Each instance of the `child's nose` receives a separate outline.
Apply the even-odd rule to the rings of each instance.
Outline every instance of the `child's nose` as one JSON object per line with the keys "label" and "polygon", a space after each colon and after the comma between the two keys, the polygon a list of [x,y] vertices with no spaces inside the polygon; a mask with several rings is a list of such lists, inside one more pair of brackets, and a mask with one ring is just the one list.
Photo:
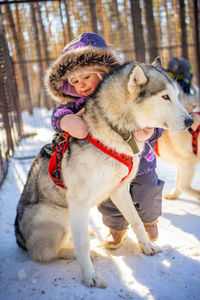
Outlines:
{"label": "child's nose", "polygon": [[79,86],[80,87],[84,87],[85,86],[85,82],[84,81],[80,81]]}

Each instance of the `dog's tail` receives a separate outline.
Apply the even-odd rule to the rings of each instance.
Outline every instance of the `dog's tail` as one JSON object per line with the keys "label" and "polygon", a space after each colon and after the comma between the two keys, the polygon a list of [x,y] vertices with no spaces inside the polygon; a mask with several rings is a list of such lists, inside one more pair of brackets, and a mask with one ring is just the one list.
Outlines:
{"label": "dog's tail", "polygon": [[15,231],[16,241],[19,246],[26,251],[27,251],[26,244],[25,240],[20,230],[19,225],[19,214],[17,213],[15,220]]}
{"label": "dog's tail", "polygon": [[[38,199],[38,192],[37,183],[38,171],[40,168],[42,164],[41,159],[42,159],[40,153],[35,159],[30,170],[19,202],[17,208],[17,212],[15,220],[15,232],[16,240],[19,246],[25,250],[27,250],[26,247],[26,238],[23,233],[24,231],[21,225],[25,210],[26,210],[28,206],[37,203]],[[45,159],[47,158],[42,158]]]}

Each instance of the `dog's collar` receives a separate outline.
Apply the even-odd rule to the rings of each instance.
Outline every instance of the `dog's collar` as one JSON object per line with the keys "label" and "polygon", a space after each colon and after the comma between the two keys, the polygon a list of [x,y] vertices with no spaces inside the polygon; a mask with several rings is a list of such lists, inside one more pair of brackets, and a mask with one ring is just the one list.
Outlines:
{"label": "dog's collar", "polygon": [[133,133],[127,132],[129,131],[124,131],[120,130],[115,126],[111,125],[112,129],[122,137],[124,141],[128,143],[131,148],[133,153],[136,154],[138,154],[140,152],[138,148],[137,144],[132,134]]}

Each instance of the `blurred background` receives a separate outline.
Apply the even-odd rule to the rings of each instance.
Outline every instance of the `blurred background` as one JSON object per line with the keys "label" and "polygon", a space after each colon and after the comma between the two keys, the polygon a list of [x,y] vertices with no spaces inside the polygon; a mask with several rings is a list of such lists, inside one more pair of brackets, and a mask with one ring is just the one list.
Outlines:
{"label": "blurred background", "polygon": [[199,32],[200,17],[199,12],[200,2],[196,0],[96,0],[31,1],[7,1],[0,1],[0,169],[0,184],[5,174],[4,168],[7,171],[7,160],[20,140],[24,136],[21,112],[26,110],[29,114],[33,113],[35,107],[50,109],[56,105],[45,93],[43,82],[45,72],[49,65],[61,54],[65,44],[80,34],[86,32],[95,32],[101,35],[112,48],[119,52],[125,61],[134,60],[151,63],[156,56],[161,56],[163,67],[167,69],[167,63],[171,57],[183,57],[189,60],[192,66],[194,75],[193,80],[199,85],[200,75]]}

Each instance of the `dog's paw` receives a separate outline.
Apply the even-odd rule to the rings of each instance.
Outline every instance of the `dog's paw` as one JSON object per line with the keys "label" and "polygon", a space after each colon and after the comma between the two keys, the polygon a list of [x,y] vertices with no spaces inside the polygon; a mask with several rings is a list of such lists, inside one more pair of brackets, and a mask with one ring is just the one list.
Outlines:
{"label": "dog's paw", "polygon": [[147,255],[155,255],[157,253],[161,252],[162,250],[159,246],[154,243],[150,241],[145,242],[141,241],[142,242],[139,242],[140,247],[143,253]]}
{"label": "dog's paw", "polygon": [[83,276],[83,282],[86,286],[91,287],[106,288],[106,284],[103,278],[99,273],[95,272],[94,273],[88,274]]}
{"label": "dog's paw", "polygon": [[93,261],[98,258],[99,254],[93,250],[90,250],[90,257],[92,261]]}
{"label": "dog's paw", "polygon": [[178,197],[178,195],[167,193],[166,192],[163,196],[164,199],[169,200],[176,200]]}

